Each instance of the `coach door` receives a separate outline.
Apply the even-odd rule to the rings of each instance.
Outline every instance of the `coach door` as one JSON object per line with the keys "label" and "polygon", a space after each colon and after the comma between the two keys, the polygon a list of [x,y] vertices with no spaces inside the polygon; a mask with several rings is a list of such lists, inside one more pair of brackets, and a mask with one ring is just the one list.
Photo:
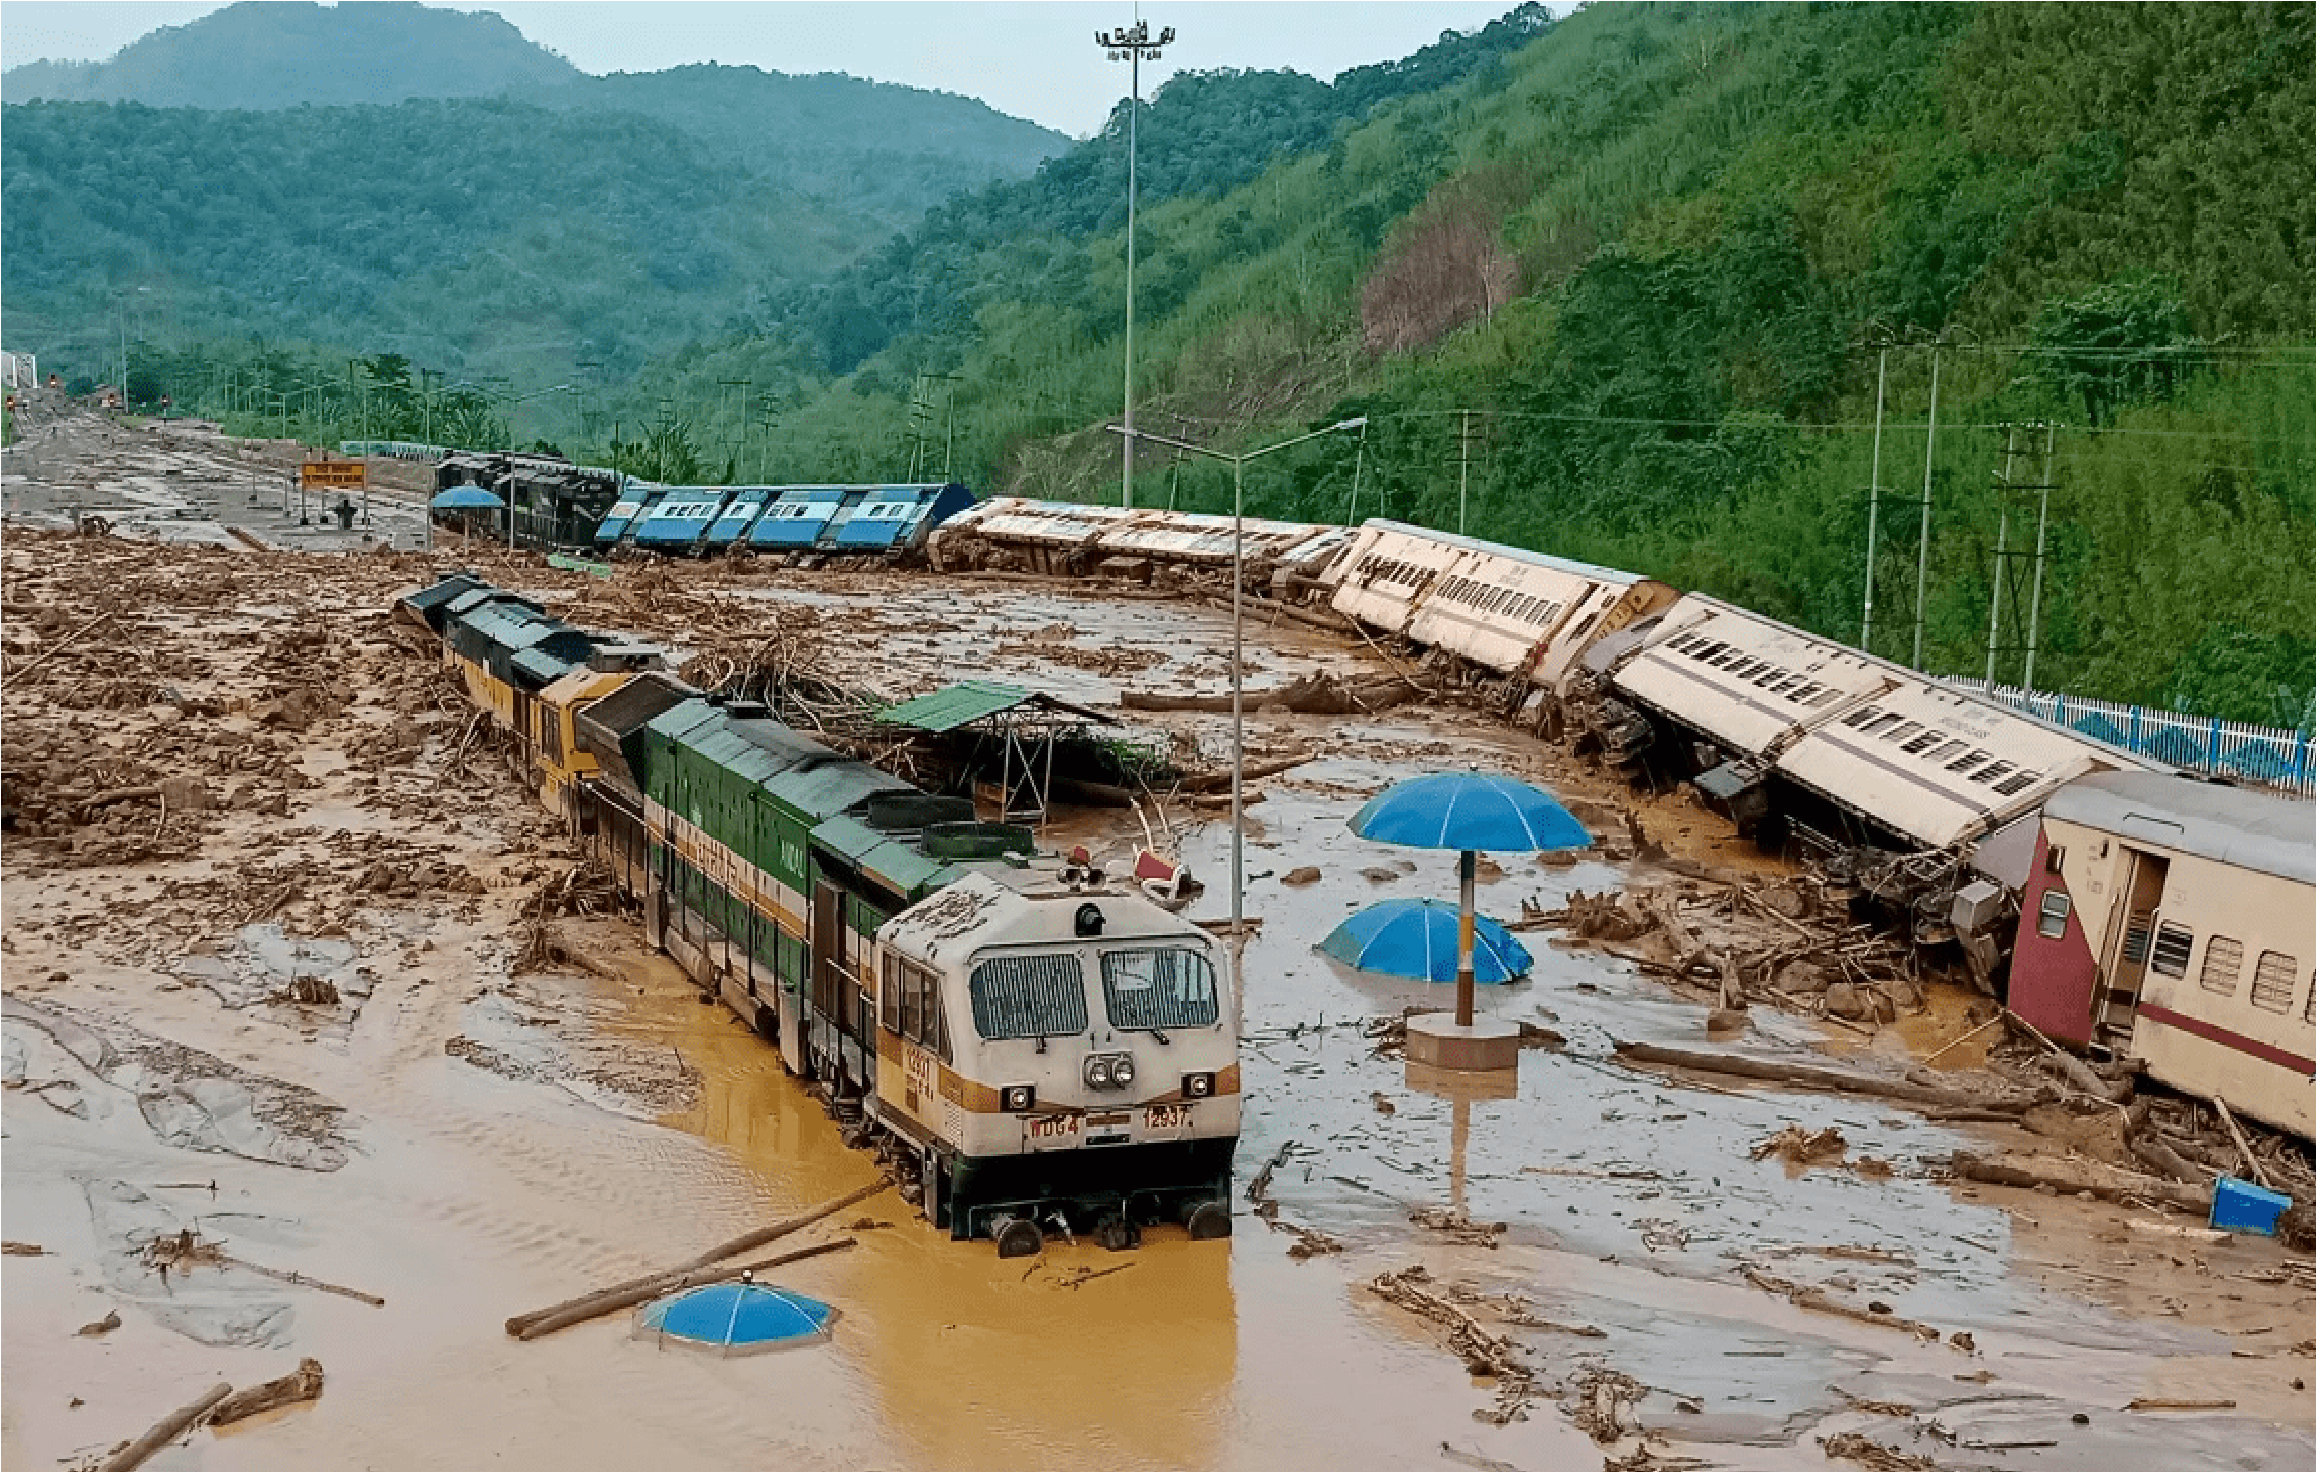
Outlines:
{"label": "coach door", "polygon": [[2125,898],[2111,931],[2100,970],[2104,983],[2094,1011],[2091,1043],[2120,1053],[2128,1048],[2133,1022],[2155,936],[2169,859],[2126,848],[2131,867],[2124,891]]}

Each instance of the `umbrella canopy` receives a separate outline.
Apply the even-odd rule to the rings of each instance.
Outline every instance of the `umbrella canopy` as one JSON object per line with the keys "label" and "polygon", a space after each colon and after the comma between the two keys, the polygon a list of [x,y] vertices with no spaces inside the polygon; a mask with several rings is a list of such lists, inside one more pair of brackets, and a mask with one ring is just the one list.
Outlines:
{"label": "umbrella canopy", "polygon": [[656,1335],[660,1340],[732,1355],[788,1347],[826,1338],[838,1311],[829,1305],[795,1292],[751,1282],[727,1282],[691,1289],[651,1303],[638,1314],[638,1333]]}
{"label": "umbrella canopy", "polygon": [[1591,839],[1584,827],[1558,801],[1531,785],[1509,777],[1473,772],[1450,772],[1423,776],[1399,782],[1365,804],[1350,822],[1354,832],[1366,839],[1408,846],[1469,851],[1531,851],[1589,847]]}
{"label": "umbrella canopy", "polygon": [[443,491],[430,501],[430,508],[437,510],[462,510],[501,509],[505,503],[496,494],[473,485],[460,485]]}
{"label": "umbrella canopy", "polygon": [[[1457,906],[1434,899],[1398,899],[1377,904],[1349,917],[1320,944],[1321,952],[1360,970],[1445,984],[1457,979],[1459,910]],[[1526,977],[1534,966],[1531,954],[1501,923],[1485,917],[1476,917],[1474,948],[1475,981],[1480,984],[1500,984]]]}

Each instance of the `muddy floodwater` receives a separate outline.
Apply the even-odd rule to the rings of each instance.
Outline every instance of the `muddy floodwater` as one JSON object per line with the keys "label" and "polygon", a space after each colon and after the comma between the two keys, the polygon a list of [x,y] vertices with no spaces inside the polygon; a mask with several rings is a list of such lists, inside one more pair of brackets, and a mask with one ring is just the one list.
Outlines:
{"label": "muddy floodwater", "polygon": [[[1445,992],[1344,971],[1313,948],[1352,909],[1388,896],[1454,897],[1453,857],[1364,844],[1345,825],[1363,798],[1396,778],[1469,762],[1559,784],[1581,813],[1598,792],[1477,716],[1429,713],[1364,720],[1257,715],[1257,747],[1314,751],[1248,809],[1245,1090],[1231,1241],[1194,1244],[1163,1228],[1124,1254],[1057,1238],[1027,1262],[933,1233],[888,1191],[797,1238],[855,1243],[772,1275],[842,1311],[828,1343],[734,1359],[659,1347],[621,1315],[522,1343],[503,1320],[690,1255],[875,1179],[774,1055],[611,915],[562,923],[585,968],[512,975],[516,904],[558,861],[558,840],[503,777],[460,790],[423,834],[388,822],[354,774],[355,735],[316,728],[291,816],[225,815],[199,857],[155,866],[17,868],[6,881],[5,1237],[43,1250],[5,1258],[5,1465],[84,1467],[214,1383],[255,1384],[310,1356],[328,1368],[321,1400],[194,1436],[148,1463],[155,1468],[1114,1468],[1823,1468],[1846,1432],[1881,1447],[1882,1467],[2083,1469],[2316,1467],[2316,1311],[2267,1241],[2151,1235],[2117,1207],[1954,1184],[1937,1165],[1976,1131],[1863,1099],[1676,1083],[1611,1062],[1612,1039],[1703,1042],[1703,1011],[1617,959],[1530,933],[1534,980],[1482,991],[1482,1009],[1540,1029],[1511,1087],[1477,1092],[1414,1076],[1370,1026]],[[1214,609],[912,580],[865,600],[798,589],[764,596],[885,641],[902,686],[991,672],[1109,707],[1121,688],[1217,689],[1229,625]],[[303,863],[350,895],[326,915],[169,901],[211,875],[220,849]],[[1482,910],[1502,917],[1626,883],[1633,860],[1503,858],[1480,886]],[[1371,1289],[1394,1274],[1518,1348],[1528,1380],[1472,1374],[1454,1328]],[[227,1264],[157,1275],[135,1245],[184,1229],[225,1243],[234,1259],[383,1297],[383,1307]],[[1216,811],[1173,811],[1173,845],[1210,886],[1194,916],[1227,914],[1228,825]],[[1353,658],[1306,631],[1257,631],[1258,685]],[[1796,1058],[1828,1044],[1819,1023],[1760,1011],[1739,1047]],[[1753,1151],[1787,1125],[1841,1130],[1846,1154],[1804,1169]],[[1120,853],[1142,841],[1130,815],[1078,816],[1047,835]],[[1877,1050],[1956,1035],[1962,1008],[1945,995]],[[1212,751],[1228,738],[1215,717],[1169,717],[1143,734]],[[1808,1312],[1763,1284],[1820,1289],[1892,1323]],[[473,877],[455,899],[395,887],[413,863]],[[320,1011],[279,1000],[298,975],[328,976],[340,1000]],[[369,833],[432,844],[365,871]],[[2215,1407],[2131,1412],[2135,1398]],[[1697,814],[1692,850],[1723,842]],[[1727,843],[1731,873],[1760,863]]]}

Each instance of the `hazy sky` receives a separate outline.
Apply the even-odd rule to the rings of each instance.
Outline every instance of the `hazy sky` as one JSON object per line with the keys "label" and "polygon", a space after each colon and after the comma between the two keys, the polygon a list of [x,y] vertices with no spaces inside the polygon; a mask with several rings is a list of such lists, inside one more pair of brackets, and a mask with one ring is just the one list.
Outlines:
{"label": "hazy sky", "polygon": [[[1094,30],[1130,22],[1138,9],[1133,2],[986,3],[982,0],[809,0],[641,3],[516,0],[496,5],[459,4],[447,8],[493,11],[587,72],[646,71],[709,60],[793,73],[832,71],[979,97],[999,109],[1081,137],[1097,129],[1128,86],[1127,65],[1107,62],[1092,40]],[[1181,38],[1142,73],[1145,97],[1176,70],[1291,68],[1324,79],[1352,66],[1401,57],[1436,39],[1444,29],[1473,30],[1511,8],[1512,0],[1203,0],[1184,3],[1153,0],[1142,9],[1154,25],[1174,25]],[[182,25],[221,6],[207,3],[53,3],[49,0],[8,0],[0,9],[0,56],[9,67],[34,59],[101,60],[160,25]]]}

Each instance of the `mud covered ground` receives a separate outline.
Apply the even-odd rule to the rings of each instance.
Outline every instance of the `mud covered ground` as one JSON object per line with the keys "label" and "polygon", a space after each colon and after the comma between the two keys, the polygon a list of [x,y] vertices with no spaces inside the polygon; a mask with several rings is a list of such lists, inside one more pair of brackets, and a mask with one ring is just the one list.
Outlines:
{"label": "mud covered ground", "polygon": [[[732,1361],[657,1349],[615,1319],[518,1344],[501,1320],[700,1249],[873,1178],[773,1057],[606,911],[555,921],[568,966],[517,975],[526,906],[573,862],[388,602],[451,563],[407,554],[324,555],[42,536],[12,528],[5,549],[5,977],[5,1237],[5,1334],[0,1446],[8,1466],[84,1466],[218,1381],[248,1384],[321,1360],[322,1399],[188,1439],[149,1465],[224,1469],[440,1465],[922,1467],[1588,1467],[2293,1468],[2316,1460],[2316,1275],[2266,1239],[2201,1240],[2187,1216],[1951,1181],[1942,1164],[1957,1147],[2066,1147],[2014,1125],[1943,1125],[1875,1100],[1675,1081],[1614,1063],[1612,1038],[1705,1046],[1705,1006],[1625,960],[1531,931],[1536,980],[1483,993],[1483,1006],[1541,1030],[1510,1095],[1479,1097],[1410,1074],[1376,1024],[1436,996],[1338,969],[1311,948],[1349,909],[1390,894],[1453,895],[1450,865],[1357,842],[1344,820],[1375,787],[1415,771],[1471,761],[1552,785],[1605,841],[1574,866],[1507,860],[1480,891],[1499,917],[1637,886],[1773,887],[1788,877],[1672,797],[1637,803],[1558,754],[1463,711],[1407,707],[1373,719],[1254,715],[1257,755],[1310,751],[1249,809],[1248,1102],[1235,1239],[1194,1245],[1159,1231],[1131,1255],[1063,1241],[1029,1264],[935,1237],[885,1193],[809,1233],[858,1243],[781,1275],[845,1311],[827,1347]],[[737,629],[838,650],[892,696],[970,673],[1019,678],[1107,710],[1124,690],[1219,689],[1228,625],[1213,609],[1015,582],[849,574],[567,576],[528,562],[481,566],[581,618],[705,649]],[[1933,984],[1894,1026],[1862,1030],[1761,1006],[1734,1047],[1896,1073],[1977,1025],[1969,997]],[[1383,672],[1327,635],[1285,625],[1253,635],[1254,686],[1311,671]],[[1212,886],[1195,915],[1226,910],[1227,828],[1216,810],[1175,802],[1152,820]],[[1218,717],[1131,716],[1134,730],[1194,757],[1226,747]],[[1123,851],[1142,839],[1129,814],[1073,814],[1048,836]],[[232,1260],[160,1275],[147,1244],[192,1230]],[[1842,1137],[1806,1164],[1758,1148],[1790,1128]],[[267,1274],[294,1274],[385,1299],[382,1306]],[[1968,1043],[1938,1065],[1967,1077],[1980,1060]]]}

